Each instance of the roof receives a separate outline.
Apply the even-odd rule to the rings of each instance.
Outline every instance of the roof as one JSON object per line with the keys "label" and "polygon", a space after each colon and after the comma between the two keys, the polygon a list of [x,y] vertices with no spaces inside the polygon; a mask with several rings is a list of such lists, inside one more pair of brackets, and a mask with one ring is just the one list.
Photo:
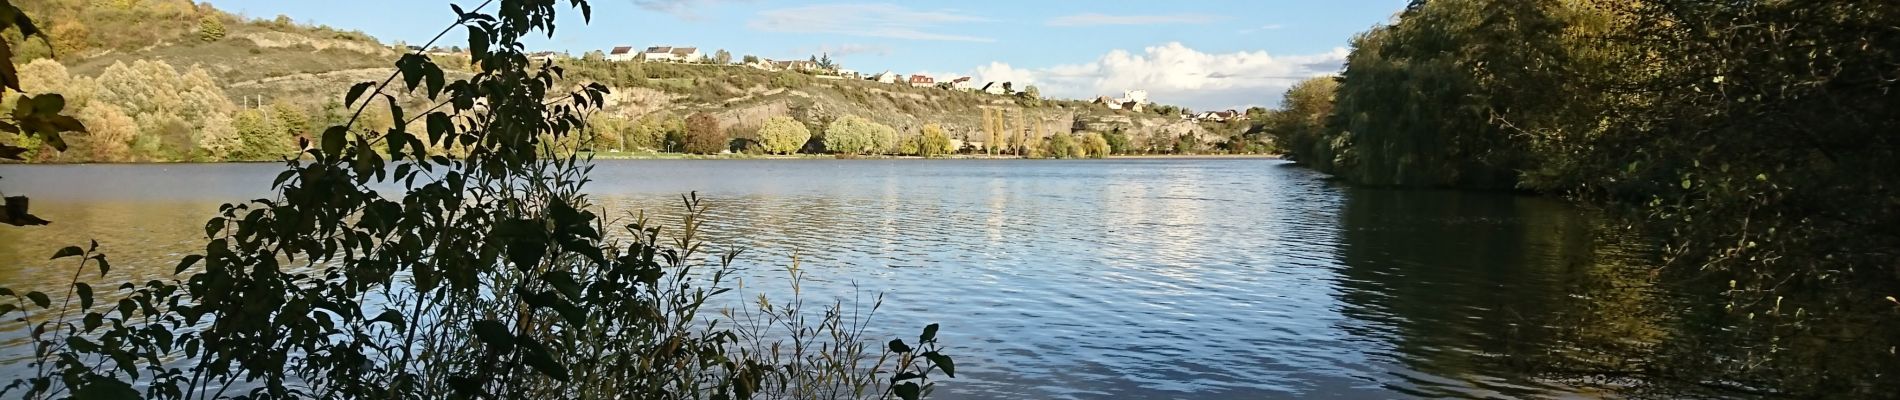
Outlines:
{"label": "roof", "polygon": [[632,52],[633,47],[629,46],[619,46],[612,48],[609,54],[616,55],[628,54]]}
{"label": "roof", "polygon": [[928,76],[920,75],[913,75],[908,79],[912,82],[917,83],[923,83],[934,82],[934,78]]}
{"label": "roof", "polygon": [[656,46],[652,47],[649,47],[643,52],[648,53],[670,53],[673,51],[673,47],[669,46]]}
{"label": "roof", "polygon": [[695,47],[676,47],[672,48],[671,52],[676,55],[681,55],[681,56],[693,54],[698,52],[698,49]]}

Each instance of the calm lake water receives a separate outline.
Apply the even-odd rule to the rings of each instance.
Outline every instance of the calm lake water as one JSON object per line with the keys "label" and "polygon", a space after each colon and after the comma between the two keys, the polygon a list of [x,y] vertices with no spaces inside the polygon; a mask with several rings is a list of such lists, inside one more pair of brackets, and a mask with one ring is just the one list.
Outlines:
{"label": "calm lake water", "polygon": [[[805,288],[819,295],[886,294],[875,337],[911,337],[925,323],[942,323],[942,339],[957,359],[960,377],[940,383],[939,398],[1573,397],[1599,392],[1528,376],[1522,355],[1575,347],[1578,340],[1639,341],[1655,339],[1666,321],[1628,319],[1612,312],[1621,305],[1658,303],[1664,295],[1640,288],[1605,291],[1602,286],[1639,275],[1648,257],[1639,240],[1615,240],[1595,217],[1549,199],[1494,193],[1354,189],[1330,183],[1323,176],[1273,159],[1064,161],[972,160],[600,161],[589,190],[614,217],[643,209],[667,219],[680,213],[679,196],[696,190],[710,207],[709,235],[715,248],[744,247],[745,296],[782,293],[784,269],[795,253],[809,276]],[[0,166],[0,191],[33,196],[35,213],[56,224],[33,229],[0,229],[0,287],[59,289],[72,275],[71,267],[44,261],[57,248],[95,238],[114,261],[114,280],[164,278],[183,254],[202,247],[202,224],[221,203],[265,196],[279,164],[110,166]],[[0,340],[16,364],[22,334],[12,325]]]}

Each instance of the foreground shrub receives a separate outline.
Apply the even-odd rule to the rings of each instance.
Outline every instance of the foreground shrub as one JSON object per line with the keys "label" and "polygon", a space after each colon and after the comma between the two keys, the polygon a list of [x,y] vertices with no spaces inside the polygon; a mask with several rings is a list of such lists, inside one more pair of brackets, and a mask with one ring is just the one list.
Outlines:
{"label": "foreground shrub", "polygon": [[[794,342],[851,350],[835,361],[784,360],[780,351],[754,352],[747,347],[776,340],[760,330],[734,330],[700,310],[726,289],[736,249],[710,260],[699,234],[704,209],[695,197],[685,198],[686,218],[669,234],[635,216],[616,237],[582,191],[590,167],[576,157],[550,158],[544,150],[579,138],[587,116],[605,102],[606,87],[594,83],[564,94],[553,89],[558,70],[529,62],[518,39],[552,27],[554,8],[539,2],[502,0],[495,15],[461,14],[479,72],[468,80],[445,82],[442,70],[420,54],[403,56],[390,78],[354,85],[343,98],[354,110],[346,124],[325,128],[316,145],[286,163],[267,198],[223,206],[204,227],[206,245],[177,264],[174,277],[120,285],[116,291],[98,291],[79,279],[93,269],[107,276],[111,265],[95,246],[61,248],[52,258],[76,265],[72,286],[57,307],[46,293],[0,289],[0,315],[29,324],[30,374],[12,380],[0,393],[30,398],[317,398],[334,399],[547,398],[736,399],[789,396],[824,387],[854,388],[830,397],[920,397],[929,391],[933,374],[954,375],[954,363],[940,352],[933,324],[913,344],[894,339],[873,357],[860,336],[799,337],[838,334],[830,325],[787,324]],[[391,121],[406,121],[403,108],[390,99],[406,89],[438,103],[417,118],[426,131],[409,133],[406,123],[363,129],[365,110],[385,102]],[[452,145],[463,159],[432,155],[428,149]],[[802,316],[795,307],[767,309],[765,315]]]}

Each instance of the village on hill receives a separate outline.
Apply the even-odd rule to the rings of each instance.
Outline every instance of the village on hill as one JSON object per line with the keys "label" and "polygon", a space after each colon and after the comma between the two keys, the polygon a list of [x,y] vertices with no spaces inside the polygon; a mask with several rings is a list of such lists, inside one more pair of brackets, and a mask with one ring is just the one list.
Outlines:
{"label": "village on hill", "polygon": [[[699,47],[681,46],[650,46],[643,49],[622,45],[604,51],[598,50],[586,52],[582,57],[616,62],[675,63],[742,66],[765,71],[803,73],[819,79],[849,79],[915,87],[934,87],[939,89],[1010,96],[1021,93],[1018,85],[1012,82],[986,82],[979,86],[974,78],[969,76],[941,77],[920,74],[904,75],[888,70],[873,74],[867,74],[851,69],[844,68],[827,54],[815,55],[803,60],[776,60],[750,55],[735,60],[723,49],[711,54],[702,52]],[[1154,104],[1146,90],[1132,89],[1124,91],[1120,97],[1098,96],[1091,101],[1108,109],[1142,112]],[[1180,119],[1201,122],[1221,122],[1248,120],[1248,114],[1238,110],[1228,109],[1193,113],[1182,113]],[[540,51],[530,54],[535,60],[550,62],[574,57],[564,52]],[[430,55],[457,55],[462,50],[454,48],[434,48],[427,51]]]}

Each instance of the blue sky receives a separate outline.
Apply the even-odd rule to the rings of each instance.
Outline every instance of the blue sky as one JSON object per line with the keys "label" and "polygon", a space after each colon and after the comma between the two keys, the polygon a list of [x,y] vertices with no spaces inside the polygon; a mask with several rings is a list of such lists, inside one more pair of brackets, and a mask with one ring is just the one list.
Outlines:
{"label": "blue sky", "polygon": [[[743,0],[593,0],[593,22],[584,25],[576,12],[567,14],[552,39],[529,43],[537,49],[569,51],[574,54],[621,45],[673,45],[701,47],[709,55],[714,48],[775,59],[800,58],[827,51],[847,68],[868,72],[924,73],[940,77],[973,76],[980,81],[1005,81],[1037,85],[1045,95],[1076,98],[1118,94],[1127,89],[1147,89],[1155,100],[1202,110],[1277,105],[1281,92],[1298,78],[1336,72],[1352,35],[1389,19],[1407,0],[1090,1],[1072,0],[1010,1],[973,0],[888,2]],[[444,0],[327,0],[323,1],[213,0],[216,7],[256,18],[285,14],[298,21],[361,30],[387,41],[424,42],[454,20]],[[452,34],[447,44],[462,44],[462,37]],[[454,0],[467,7],[480,0]]]}

